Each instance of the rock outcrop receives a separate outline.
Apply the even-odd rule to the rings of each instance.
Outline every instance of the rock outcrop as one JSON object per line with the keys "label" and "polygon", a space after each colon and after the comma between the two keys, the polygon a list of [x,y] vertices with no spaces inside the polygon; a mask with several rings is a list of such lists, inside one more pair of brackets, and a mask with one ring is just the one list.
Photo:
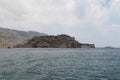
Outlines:
{"label": "rock outcrop", "polygon": [[16,45],[15,48],[84,48],[82,47],[91,48],[95,48],[95,45],[93,44],[84,44],[80,43],[77,41],[76,41],[74,37],[71,37],[67,35],[61,34],[63,35],[53,36],[47,36],[35,37],[31,39],[30,39],[27,41],[21,44]]}

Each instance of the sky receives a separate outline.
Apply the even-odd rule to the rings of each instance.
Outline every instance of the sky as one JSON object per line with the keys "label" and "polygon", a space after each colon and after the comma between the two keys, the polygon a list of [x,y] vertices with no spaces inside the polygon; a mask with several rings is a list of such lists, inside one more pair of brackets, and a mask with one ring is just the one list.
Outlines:
{"label": "sky", "polygon": [[93,43],[98,47],[103,47],[107,46],[120,47],[120,0],[0,0],[0,27],[14,29],[28,31],[36,31],[46,33],[51,35],[66,34],[67,34],[76,38],[76,40],[77,40],[82,43]]}

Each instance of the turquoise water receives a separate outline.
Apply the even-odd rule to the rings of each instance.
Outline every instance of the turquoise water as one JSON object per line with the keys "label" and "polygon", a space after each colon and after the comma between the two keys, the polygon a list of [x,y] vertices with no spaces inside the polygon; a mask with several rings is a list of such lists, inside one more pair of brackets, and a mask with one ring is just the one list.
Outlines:
{"label": "turquoise water", "polygon": [[61,48],[57,49],[45,49],[39,48],[37,49],[0,49],[0,80],[120,80],[120,49],[59,49]]}

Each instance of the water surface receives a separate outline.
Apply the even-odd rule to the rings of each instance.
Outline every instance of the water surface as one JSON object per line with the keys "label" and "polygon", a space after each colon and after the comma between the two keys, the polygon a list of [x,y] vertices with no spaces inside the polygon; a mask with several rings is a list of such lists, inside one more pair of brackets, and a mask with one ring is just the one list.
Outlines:
{"label": "water surface", "polygon": [[72,49],[64,49],[58,48],[60,49],[45,48],[47,49],[40,48],[34,49],[30,48],[28,49],[0,49],[0,80],[120,80],[120,49],[78,49],[80,48]]}

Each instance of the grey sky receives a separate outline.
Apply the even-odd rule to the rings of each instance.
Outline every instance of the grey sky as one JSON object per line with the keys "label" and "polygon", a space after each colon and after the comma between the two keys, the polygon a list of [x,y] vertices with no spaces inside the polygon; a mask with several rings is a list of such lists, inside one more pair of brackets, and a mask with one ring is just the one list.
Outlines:
{"label": "grey sky", "polygon": [[67,34],[73,36],[75,36],[78,41],[85,43],[95,43],[97,47],[105,46],[109,46],[120,47],[120,0],[0,0],[0,26],[6,28],[16,29],[19,30],[31,30],[36,31],[43,32],[54,35],[61,34]]}

